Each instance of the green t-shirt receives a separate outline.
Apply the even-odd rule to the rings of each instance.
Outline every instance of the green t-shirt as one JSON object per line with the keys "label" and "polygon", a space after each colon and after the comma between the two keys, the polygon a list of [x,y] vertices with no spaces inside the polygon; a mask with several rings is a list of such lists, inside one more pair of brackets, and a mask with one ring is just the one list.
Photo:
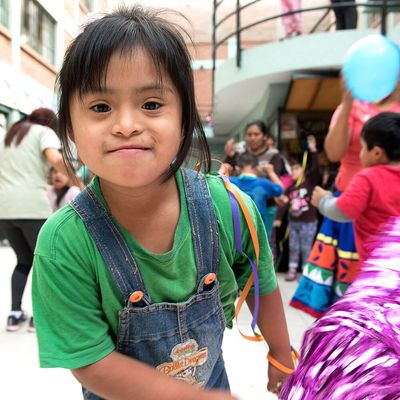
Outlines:
{"label": "green t-shirt", "polygon": [[[108,269],[83,223],[69,204],[50,217],[41,230],[35,252],[32,287],[33,306],[39,346],[40,363],[42,367],[78,368],[100,360],[115,349],[118,327],[118,313],[124,306],[122,298],[112,279]],[[182,177],[180,171],[176,177],[180,195],[181,209],[172,249],[165,254],[154,254],[143,248],[125,229],[118,225],[134,254],[140,269],[147,290],[153,303],[166,302],[181,302],[187,300],[197,289],[197,277],[189,219]],[[215,209],[220,232],[220,259],[217,271],[221,299],[227,323],[231,328],[238,287],[243,288],[251,271],[248,261],[235,250],[232,213],[229,197],[220,177],[209,174],[207,180]],[[242,194],[256,227],[260,244],[259,277],[261,294],[271,293],[277,287],[271,254],[262,220],[255,205],[247,195]],[[254,251],[243,215],[241,215],[243,251],[254,259]],[[98,179],[94,178],[91,185],[104,204]]]}

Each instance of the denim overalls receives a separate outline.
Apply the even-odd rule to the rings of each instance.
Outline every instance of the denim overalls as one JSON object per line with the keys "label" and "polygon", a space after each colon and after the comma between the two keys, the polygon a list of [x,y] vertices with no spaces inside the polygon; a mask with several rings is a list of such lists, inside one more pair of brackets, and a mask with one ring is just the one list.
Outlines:
{"label": "denim overalls", "polygon": [[[138,265],[122,234],[91,188],[86,188],[71,204],[83,221],[108,267],[114,282],[123,297],[125,306],[119,313],[119,328],[116,351],[151,365],[161,372],[194,385],[200,385],[206,388],[216,388],[229,390],[229,384],[225,369],[221,347],[226,322],[220,299],[216,271],[220,254],[219,231],[212,201],[206,181],[203,175],[192,170],[182,169],[183,180],[188,206],[197,272],[197,291],[186,302],[153,304],[143,282]],[[97,395],[83,389],[85,399],[101,399]],[[192,260],[188,260],[188,268],[192,267]]]}

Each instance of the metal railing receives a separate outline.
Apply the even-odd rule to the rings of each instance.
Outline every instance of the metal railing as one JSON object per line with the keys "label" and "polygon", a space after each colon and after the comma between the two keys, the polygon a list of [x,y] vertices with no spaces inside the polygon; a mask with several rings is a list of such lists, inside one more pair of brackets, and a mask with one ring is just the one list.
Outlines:
{"label": "metal railing", "polygon": [[[241,34],[246,31],[258,25],[274,21],[283,17],[299,13],[307,13],[315,11],[326,11],[307,34],[314,33],[322,23],[329,15],[332,10],[349,7],[358,8],[362,7],[364,10],[371,9],[371,11],[378,11],[380,15],[380,22],[381,32],[384,36],[387,32],[387,17],[392,8],[400,7],[400,0],[391,0],[371,1],[359,3],[350,2],[336,3],[315,7],[305,8],[263,18],[244,26],[241,25],[241,12],[245,9],[263,0],[254,0],[244,5],[240,5],[240,0],[236,0],[236,8],[219,20],[217,20],[217,10],[225,0],[214,0],[212,22],[213,20],[212,40],[212,106],[214,106],[215,86],[215,76],[217,53],[217,49],[231,38],[236,38],[236,64],[239,69],[241,67],[242,49]],[[236,29],[221,39],[217,41],[217,31],[224,23],[232,17],[235,17],[236,23]],[[330,30],[332,24],[326,29]]]}

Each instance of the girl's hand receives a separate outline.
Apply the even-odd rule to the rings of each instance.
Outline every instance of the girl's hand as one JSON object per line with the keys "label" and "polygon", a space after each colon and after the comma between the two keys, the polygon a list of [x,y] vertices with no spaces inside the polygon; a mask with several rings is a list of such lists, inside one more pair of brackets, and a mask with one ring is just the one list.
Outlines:
{"label": "girl's hand", "polygon": [[289,201],[289,200],[288,196],[284,195],[282,195],[280,196],[276,198],[275,197],[275,202],[277,205],[282,207],[286,205]]}
{"label": "girl's hand", "polygon": [[221,174],[228,177],[231,176],[233,169],[233,168],[230,164],[226,163],[222,163],[218,171]]}
{"label": "girl's hand", "polygon": [[326,195],[328,195],[332,196],[332,192],[325,190],[319,186],[316,186],[312,194],[311,203],[314,206],[318,208],[319,203],[322,197]]}
{"label": "girl's hand", "polygon": [[353,99],[350,90],[346,90],[343,94],[342,99],[342,103],[345,108],[349,110],[352,108]]}
{"label": "girl's hand", "polygon": [[341,103],[343,106],[344,107],[348,109],[351,109],[353,100],[350,90],[346,88],[346,84],[344,79],[342,79],[341,82],[342,94]]}
{"label": "girl's hand", "polygon": [[273,227],[278,228],[280,228],[282,224],[282,221],[277,219],[273,221]]}
{"label": "girl's hand", "polygon": [[229,157],[233,157],[235,155],[236,151],[235,147],[235,143],[233,139],[229,139],[226,143],[224,147],[225,154]]}
{"label": "girl's hand", "polygon": [[310,152],[315,152],[317,151],[316,140],[315,136],[313,135],[308,135],[307,138],[308,148]]}
{"label": "girl's hand", "polygon": [[272,164],[268,163],[264,163],[260,165],[261,169],[264,171],[267,176],[270,176],[271,173],[274,173],[274,168]]}
{"label": "girl's hand", "polygon": [[280,391],[285,381],[289,376],[289,375],[284,373],[280,371],[276,368],[270,363],[268,365],[268,379],[267,390],[279,396]]}

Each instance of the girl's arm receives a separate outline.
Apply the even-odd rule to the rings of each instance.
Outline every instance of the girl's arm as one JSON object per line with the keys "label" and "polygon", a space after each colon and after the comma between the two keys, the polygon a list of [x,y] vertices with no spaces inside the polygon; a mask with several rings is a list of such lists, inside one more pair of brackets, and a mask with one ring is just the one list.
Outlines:
{"label": "girl's arm", "polygon": [[273,166],[274,172],[280,177],[283,172],[281,171],[285,171],[285,164],[283,159],[279,152],[278,153],[274,155],[270,161],[270,165],[271,163]]}
{"label": "girl's arm", "polygon": [[264,171],[264,172],[270,180],[271,182],[280,185],[282,188],[283,186],[282,182],[281,180],[276,173],[272,164],[266,163],[260,166]]}
{"label": "girl's arm", "polygon": [[142,400],[152,400],[156,399],[171,400],[181,399],[184,400],[236,400],[229,393],[220,391],[206,391],[178,380],[173,379],[149,366],[141,362],[124,355],[116,352],[113,352],[101,360],[87,366],[72,370],[73,375],[85,388],[97,394],[103,398],[111,400],[129,400],[139,398]]}
{"label": "girl's arm", "polygon": [[333,162],[338,162],[346,153],[350,142],[351,136],[348,126],[348,121],[352,106],[353,99],[352,99],[350,91],[346,90],[343,96],[342,101],[335,113],[330,127],[324,143],[324,147],[329,160]]}
{"label": "girl's arm", "polygon": [[[259,303],[259,307],[258,326],[262,334],[268,345],[271,356],[279,362],[288,368],[294,368],[291,352],[289,336],[281,297],[278,285],[275,290],[269,294],[260,296]],[[269,364],[268,371],[268,390],[273,391],[279,390],[280,386],[290,376],[276,369],[273,365]],[[246,301],[252,313],[254,309],[254,296],[249,295]]]}
{"label": "girl's arm", "polygon": [[310,153],[311,163],[309,174],[310,182],[311,180],[312,185],[317,185],[320,179],[320,171],[318,157],[316,141],[315,137],[313,135],[309,135],[307,138],[309,153]]}
{"label": "girl's arm", "polygon": [[237,154],[235,146],[235,143],[233,139],[229,139],[224,146],[225,158],[222,163],[225,163],[230,164],[233,168],[236,164],[237,158]]}
{"label": "girl's arm", "polygon": [[65,164],[63,160],[61,153],[58,149],[54,148],[46,148],[43,153],[48,161],[51,165],[53,167],[59,172],[65,175],[65,176],[69,176],[69,173]]}
{"label": "girl's arm", "polygon": [[[53,167],[59,172],[65,175],[70,177],[72,175],[71,174],[68,170],[64,162],[61,152],[56,148],[46,148],[43,153],[46,158],[52,167]],[[76,180],[77,186],[78,184],[81,189],[85,188],[83,183],[79,177],[75,175],[74,178]]]}
{"label": "girl's arm", "polygon": [[274,221],[274,226],[279,228],[281,226],[282,220],[284,216],[288,210],[290,206],[290,198],[289,200],[290,189],[283,194],[283,195],[278,198],[274,199],[276,204],[278,205],[278,211],[276,217]]}
{"label": "girl's arm", "polygon": [[332,220],[339,222],[348,222],[353,221],[343,213],[336,205],[337,199],[333,197],[329,194],[326,195],[323,195],[319,202],[318,207],[319,212],[324,216],[325,216]]}

